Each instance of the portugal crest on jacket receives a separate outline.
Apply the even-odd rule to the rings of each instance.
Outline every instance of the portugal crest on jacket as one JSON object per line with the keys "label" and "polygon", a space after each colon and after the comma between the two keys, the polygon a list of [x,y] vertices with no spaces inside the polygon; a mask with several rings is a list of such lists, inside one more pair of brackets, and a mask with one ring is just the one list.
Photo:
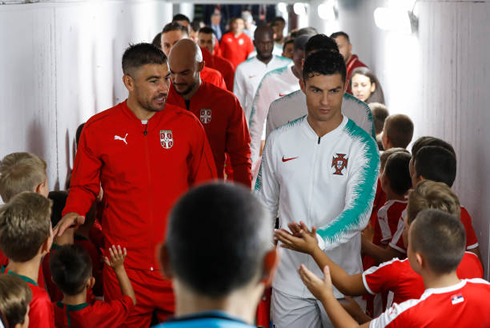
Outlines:
{"label": "portugal crest on jacket", "polygon": [[207,124],[211,122],[212,116],[212,111],[213,110],[204,108],[200,110],[200,120],[202,124]]}
{"label": "portugal crest on jacket", "polygon": [[343,175],[342,171],[343,171],[344,168],[347,168],[348,160],[349,159],[345,158],[346,154],[342,154],[336,153],[337,157],[333,157],[332,164],[332,166],[335,170],[334,175]]}
{"label": "portugal crest on jacket", "polygon": [[161,144],[164,149],[169,149],[173,147],[174,142],[173,137],[172,130],[160,130],[160,140]]}

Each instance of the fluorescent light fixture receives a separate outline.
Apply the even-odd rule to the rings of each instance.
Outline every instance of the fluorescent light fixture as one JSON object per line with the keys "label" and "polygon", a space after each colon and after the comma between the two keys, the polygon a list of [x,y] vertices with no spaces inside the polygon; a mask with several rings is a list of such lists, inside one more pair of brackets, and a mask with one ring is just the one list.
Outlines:
{"label": "fluorescent light fixture", "polygon": [[327,2],[329,3],[323,3],[318,6],[318,14],[321,19],[328,20],[335,20],[336,18],[336,14],[334,6],[332,2]]}
{"label": "fluorescent light fixture", "polygon": [[295,3],[293,7],[294,13],[299,16],[306,16],[306,5],[305,3],[297,2],[299,3]]}
{"label": "fluorescent light fixture", "polygon": [[416,32],[418,27],[418,20],[416,16],[410,11],[400,9],[379,7],[375,9],[374,13],[374,17],[375,23],[377,27],[383,30],[400,32],[410,34]]}
{"label": "fluorescent light fixture", "polygon": [[283,13],[287,14],[287,4],[283,2],[279,2],[277,6],[279,11]]}

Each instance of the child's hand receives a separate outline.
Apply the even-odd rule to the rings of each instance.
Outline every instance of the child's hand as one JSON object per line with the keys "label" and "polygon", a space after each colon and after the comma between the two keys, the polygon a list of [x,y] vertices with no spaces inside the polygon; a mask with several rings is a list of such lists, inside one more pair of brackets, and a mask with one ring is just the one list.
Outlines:
{"label": "child's hand", "polygon": [[312,254],[315,249],[318,248],[318,242],[316,236],[316,228],[313,226],[311,232],[302,221],[299,225],[296,223],[288,225],[293,232],[294,233],[290,233],[283,229],[279,229],[274,232],[275,238],[283,243],[281,246],[282,247],[303,253]]}
{"label": "child's hand", "polygon": [[322,280],[309,270],[302,263],[298,271],[298,272],[303,282],[310,292],[318,299],[323,302],[327,299],[329,295],[333,295],[333,289],[330,274],[329,267],[325,265],[324,272],[324,279]]}
{"label": "child's hand", "polygon": [[111,257],[110,261],[108,257],[104,257],[104,260],[107,265],[115,269],[122,267],[123,267],[123,263],[125,258],[127,254],[127,252],[126,248],[121,249],[120,245],[117,246],[117,248],[114,244],[113,246],[109,248],[110,256]]}

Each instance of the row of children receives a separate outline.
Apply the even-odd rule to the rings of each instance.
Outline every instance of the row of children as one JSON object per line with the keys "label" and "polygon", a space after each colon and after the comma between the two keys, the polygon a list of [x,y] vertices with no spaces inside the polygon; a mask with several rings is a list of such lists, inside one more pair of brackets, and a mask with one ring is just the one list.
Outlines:
{"label": "row of children", "polygon": [[[136,302],[134,293],[123,264],[127,251],[116,245],[109,249],[110,254],[102,255],[99,250],[103,242],[100,227],[95,220],[95,205],[87,217],[86,223],[76,229],[69,229],[62,236],[54,237],[52,228],[59,221],[67,196],[67,192],[48,192],[46,170],[46,162],[31,153],[23,152],[6,155],[0,164],[0,194],[5,204],[0,209],[0,260],[1,264],[0,287],[0,297],[1,323],[7,327],[115,327],[124,321]],[[122,295],[122,299],[106,303],[95,298],[102,298],[102,280],[101,269],[104,264],[112,268],[119,281]]]}

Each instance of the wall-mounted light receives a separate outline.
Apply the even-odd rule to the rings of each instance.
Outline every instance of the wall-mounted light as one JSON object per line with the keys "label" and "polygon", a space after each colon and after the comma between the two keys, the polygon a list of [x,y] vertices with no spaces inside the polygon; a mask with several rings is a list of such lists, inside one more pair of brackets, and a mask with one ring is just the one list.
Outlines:
{"label": "wall-mounted light", "polygon": [[278,3],[277,7],[280,12],[284,14],[282,15],[287,15],[287,4],[283,2],[279,2],[281,3]]}
{"label": "wall-mounted light", "polygon": [[374,13],[374,17],[375,23],[377,27],[383,30],[392,31],[396,31],[409,34],[414,33],[418,30],[418,19],[413,13],[413,11],[409,11],[401,9],[393,8],[388,8],[380,7],[375,9]]}
{"label": "wall-mounted light", "polygon": [[334,0],[330,0],[325,3],[320,4],[318,7],[318,14],[321,19],[328,20],[334,20],[338,18],[338,9],[336,4]]}
{"label": "wall-mounted light", "polygon": [[307,5],[304,3],[298,2],[296,3],[295,3],[293,7],[294,13],[298,16],[306,16],[307,12]]}

